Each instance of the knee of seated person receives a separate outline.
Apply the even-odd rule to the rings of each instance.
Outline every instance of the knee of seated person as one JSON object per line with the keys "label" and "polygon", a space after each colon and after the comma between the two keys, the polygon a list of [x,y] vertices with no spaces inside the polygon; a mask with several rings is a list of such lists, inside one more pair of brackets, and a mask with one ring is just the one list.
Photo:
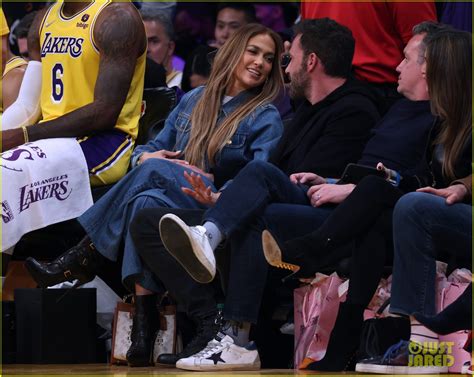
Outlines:
{"label": "knee of seated person", "polygon": [[245,170],[247,174],[252,173],[258,176],[260,176],[275,168],[273,165],[265,161],[257,160],[252,160],[246,165]]}
{"label": "knee of seated person", "polygon": [[133,218],[129,226],[130,233],[134,239],[138,238],[147,233],[151,231],[153,232],[157,232],[157,227],[156,229],[154,225],[154,221],[155,217],[149,213],[149,210],[145,209],[146,210],[141,210],[137,212],[137,213]]}
{"label": "knee of seated person", "polygon": [[433,195],[417,192],[411,192],[401,197],[397,203],[395,207],[393,216],[394,222],[403,222],[407,220],[407,218],[418,217],[425,217],[430,209],[432,209],[435,202],[439,201],[437,197]]}
{"label": "knee of seated person", "polygon": [[388,184],[388,183],[384,178],[374,175],[369,175],[365,177],[356,185],[360,187],[366,186],[364,187],[373,187],[375,188],[384,186]]}

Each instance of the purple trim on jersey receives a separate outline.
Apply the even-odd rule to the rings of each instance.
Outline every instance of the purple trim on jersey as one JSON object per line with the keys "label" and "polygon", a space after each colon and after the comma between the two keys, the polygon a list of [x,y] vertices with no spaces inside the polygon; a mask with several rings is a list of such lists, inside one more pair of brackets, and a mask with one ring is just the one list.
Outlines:
{"label": "purple trim on jersey", "polygon": [[[129,135],[117,130],[113,130],[94,135],[89,137],[85,140],[79,142],[87,162],[88,169],[90,171],[98,166],[111,157],[116,152],[117,152],[116,156],[108,164],[101,167],[100,171],[114,163],[121,155],[123,151],[131,146],[132,142],[131,138]],[[125,144],[123,143],[127,140],[129,141]],[[116,151],[120,148],[120,151]],[[93,173],[97,175],[97,172]]]}

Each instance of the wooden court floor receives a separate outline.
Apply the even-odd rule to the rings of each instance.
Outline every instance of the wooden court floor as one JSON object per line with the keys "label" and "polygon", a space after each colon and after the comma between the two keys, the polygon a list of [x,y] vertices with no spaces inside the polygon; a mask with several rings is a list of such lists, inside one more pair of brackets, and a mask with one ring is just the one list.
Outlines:
{"label": "wooden court floor", "polygon": [[[316,372],[287,370],[281,369],[263,369],[259,371],[245,372],[239,371],[217,372],[193,372],[181,370],[173,368],[151,367],[145,368],[132,368],[125,366],[111,366],[107,364],[79,364],[57,365],[2,365],[2,376],[7,376],[11,375],[20,376],[29,376],[33,375],[42,376],[115,376],[119,377],[130,376],[180,376],[185,377],[212,375],[217,376],[253,375],[278,376],[308,375],[325,374]],[[340,375],[346,373],[333,373],[330,375]],[[345,374],[350,376],[354,372]]]}

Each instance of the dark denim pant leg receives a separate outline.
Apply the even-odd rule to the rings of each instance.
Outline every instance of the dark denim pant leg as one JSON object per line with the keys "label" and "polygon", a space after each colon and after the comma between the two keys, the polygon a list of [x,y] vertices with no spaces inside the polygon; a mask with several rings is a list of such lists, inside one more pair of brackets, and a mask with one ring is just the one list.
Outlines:
{"label": "dark denim pant leg", "polygon": [[305,189],[292,183],[287,175],[275,166],[269,163],[260,161],[252,161],[235,177],[232,183],[224,191],[214,207],[208,210],[205,215],[204,221],[210,221],[216,224],[223,233],[228,237],[237,229],[248,222],[252,222],[255,216],[262,215],[267,205],[273,203],[305,204],[309,204]]}
{"label": "dark denim pant leg", "polygon": [[274,235],[280,239],[285,240],[305,234],[319,226],[330,213],[331,209],[314,208],[308,205],[271,204],[266,210],[263,217],[259,217],[249,226],[237,229],[233,234],[230,240],[231,244],[231,269],[229,279],[229,286],[224,308],[225,319],[257,323],[258,316],[267,278],[268,265],[263,254],[261,235],[262,231],[267,228],[271,230]]}
{"label": "dark denim pant leg", "polygon": [[165,250],[159,234],[159,222],[162,216],[169,212],[178,215],[187,223],[191,225],[200,225],[204,211],[202,210],[194,210],[163,208],[156,208],[154,209],[144,209],[139,211],[132,221],[130,228],[130,233],[138,253],[142,259],[145,268],[149,269],[157,279],[161,281],[170,293],[178,302],[184,306],[186,313],[193,318],[207,315],[216,311],[216,304],[214,296],[214,288],[209,284],[202,284],[195,282],[174,258]]}
{"label": "dark denim pant leg", "polygon": [[462,203],[449,206],[445,204],[445,199],[434,195],[422,193],[411,193],[402,197],[395,207],[393,220],[394,252],[394,261],[392,285],[391,312],[401,314],[411,315],[415,312],[420,312],[426,315],[435,315],[435,297],[436,261],[438,255],[443,251],[439,249],[449,247],[448,252],[463,254],[467,256],[471,253],[472,235],[472,206]]}

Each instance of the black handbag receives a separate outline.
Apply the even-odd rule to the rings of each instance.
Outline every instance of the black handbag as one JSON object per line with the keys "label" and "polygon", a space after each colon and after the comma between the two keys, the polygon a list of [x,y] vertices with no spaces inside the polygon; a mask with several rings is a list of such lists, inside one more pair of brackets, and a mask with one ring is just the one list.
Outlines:
{"label": "black handbag", "polygon": [[381,355],[383,355],[390,346],[402,340],[409,340],[410,336],[410,323],[408,318],[404,317],[386,317],[380,318],[383,312],[390,302],[388,298],[381,307],[377,310],[375,318],[369,319],[364,322],[360,340],[359,349],[357,355],[357,360],[365,359]]}

